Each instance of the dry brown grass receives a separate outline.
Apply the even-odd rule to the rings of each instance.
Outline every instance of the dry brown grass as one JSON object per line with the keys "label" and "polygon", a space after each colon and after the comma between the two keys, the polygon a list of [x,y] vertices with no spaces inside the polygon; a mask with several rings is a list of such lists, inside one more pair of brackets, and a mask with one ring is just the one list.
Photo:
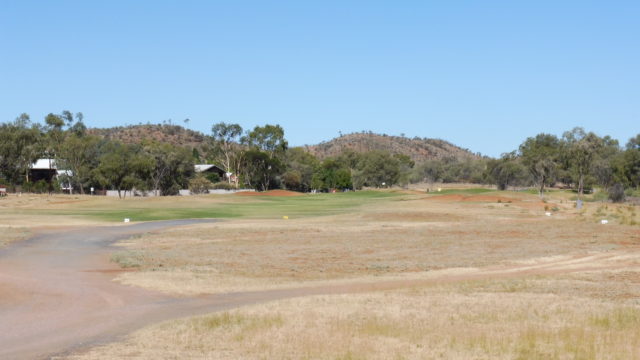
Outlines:
{"label": "dry brown grass", "polygon": [[[393,359],[631,359],[640,357],[640,307],[636,299],[625,299],[607,296],[610,286],[599,278],[614,276],[615,287],[625,288],[627,276],[639,277],[640,273],[634,271],[617,278],[620,273],[601,272],[572,276],[468,282],[455,285],[441,285],[379,293],[301,298],[293,299],[205,316],[168,322],[146,328],[131,335],[125,341],[95,348],[71,359],[210,359]],[[626,291],[640,296],[640,288],[637,283]]]}
{"label": "dry brown grass", "polygon": [[579,216],[586,221],[593,222],[598,222],[602,220],[607,220],[610,222],[619,224],[635,226],[640,225],[640,212],[637,205],[623,204],[599,203],[593,203],[578,213]]}
{"label": "dry brown grass", "polygon": [[[117,278],[124,283],[179,294],[194,294],[271,288],[340,280],[411,276],[419,277],[439,269],[479,267],[523,259],[611,250],[640,244],[637,228],[612,224],[604,226],[595,221],[583,221],[570,204],[563,201],[542,203],[534,196],[508,193],[499,197],[482,195],[458,198],[447,195],[437,196],[409,196],[400,201],[386,202],[382,205],[373,204],[352,214],[288,220],[227,220],[219,223],[194,225],[190,227],[144,236],[122,243],[123,250],[119,255],[122,261],[137,267],[139,271],[126,273]],[[557,209],[550,218],[544,215],[547,204]]]}
{"label": "dry brown grass", "polygon": [[0,227],[0,248],[4,247],[13,242],[24,240],[28,238],[31,234],[28,228],[20,227],[15,227],[7,226],[5,227]]}

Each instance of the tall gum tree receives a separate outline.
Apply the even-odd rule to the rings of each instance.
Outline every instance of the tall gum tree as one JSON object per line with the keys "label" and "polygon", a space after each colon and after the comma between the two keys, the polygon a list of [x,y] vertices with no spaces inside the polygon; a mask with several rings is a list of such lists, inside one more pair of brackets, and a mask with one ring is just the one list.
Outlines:
{"label": "tall gum tree", "polygon": [[559,140],[555,135],[541,133],[533,137],[528,137],[520,146],[519,151],[525,165],[538,186],[540,198],[544,198],[544,189],[546,184],[554,179],[557,168],[557,163],[561,145]]}
{"label": "tall gum tree", "polygon": [[586,176],[590,174],[597,154],[604,145],[602,139],[592,132],[586,133],[583,128],[577,127],[572,130],[564,133],[563,138],[565,149],[564,154],[567,156],[570,169],[577,184],[578,195],[579,199],[583,196]]}
{"label": "tall gum tree", "polygon": [[[243,150],[238,147],[243,130],[239,124],[229,124],[222,122],[212,125],[212,135],[214,142],[214,147],[216,155],[216,161],[220,163],[224,168],[226,172],[234,172],[237,174],[239,170],[239,164],[241,161],[241,156],[240,152]],[[229,183],[231,182],[230,176],[228,179]]]}

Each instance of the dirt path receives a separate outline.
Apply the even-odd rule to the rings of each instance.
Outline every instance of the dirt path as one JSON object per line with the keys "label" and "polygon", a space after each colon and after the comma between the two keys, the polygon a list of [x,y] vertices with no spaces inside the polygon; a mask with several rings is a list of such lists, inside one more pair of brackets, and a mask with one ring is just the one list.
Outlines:
{"label": "dirt path", "polygon": [[314,295],[352,293],[395,289],[423,285],[482,279],[505,278],[544,274],[554,274],[593,270],[615,269],[638,265],[639,252],[611,252],[579,256],[542,259],[523,264],[503,265],[479,269],[443,271],[425,275],[425,279],[384,281],[251,292],[243,292],[186,298],[174,297],[123,285],[111,281],[118,268],[109,262],[109,254],[114,250],[110,246],[113,242],[138,234],[198,222],[195,219],[137,224],[129,226],[90,228],[40,235],[0,251],[0,359],[30,359],[49,358],[54,354],[63,354],[116,338],[148,324],[178,317],[195,315],[224,310],[246,305],[294,297]]}

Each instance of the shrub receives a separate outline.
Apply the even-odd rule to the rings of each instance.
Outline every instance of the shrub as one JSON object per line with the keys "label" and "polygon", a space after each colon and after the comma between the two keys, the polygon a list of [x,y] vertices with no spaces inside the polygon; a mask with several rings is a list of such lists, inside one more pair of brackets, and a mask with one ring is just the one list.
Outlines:
{"label": "shrub", "polygon": [[216,183],[221,181],[221,178],[219,174],[214,172],[209,172],[211,173],[206,173],[205,177],[212,183]]}
{"label": "shrub", "polygon": [[617,183],[611,187],[608,192],[609,194],[609,199],[612,201],[617,203],[626,201],[625,200],[625,190],[623,185],[619,183]]}
{"label": "shrub", "polygon": [[203,176],[199,175],[201,176],[197,176],[189,181],[189,189],[192,194],[206,194],[210,188],[213,188],[214,184]]}
{"label": "shrub", "polygon": [[27,182],[23,184],[21,191],[35,193],[41,194],[46,193],[49,191],[49,185],[46,181],[42,180],[40,180],[36,182]]}
{"label": "shrub", "polygon": [[235,186],[226,182],[217,182],[219,183],[212,184],[212,189],[231,190],[235,189]]}

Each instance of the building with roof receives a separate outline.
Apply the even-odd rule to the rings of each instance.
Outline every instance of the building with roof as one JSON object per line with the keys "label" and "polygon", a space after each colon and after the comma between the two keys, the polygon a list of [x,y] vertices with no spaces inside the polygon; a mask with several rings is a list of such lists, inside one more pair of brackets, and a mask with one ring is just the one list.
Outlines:
{"label": "building with roof", "polygon": [[218,175],[221,180],[226,179],[227,175],[225,170],[213,164],[196,164],[195,167],[195,172],[198,173],[202,174],[206,176],[206,174],[214,173]]}
{"label": "building with roof", "polygon": [[48,158],[46,159],[39,159],[34,163],[31,166],[29,173],[29,178],[30,182],[34,183],[42,180],[50,184],[52,183],[54,179],[58,180],[63,191],[72,192],[72,190],[69,179],[73,174],[71,170],[62,170],[57,168],[56,160]]}

